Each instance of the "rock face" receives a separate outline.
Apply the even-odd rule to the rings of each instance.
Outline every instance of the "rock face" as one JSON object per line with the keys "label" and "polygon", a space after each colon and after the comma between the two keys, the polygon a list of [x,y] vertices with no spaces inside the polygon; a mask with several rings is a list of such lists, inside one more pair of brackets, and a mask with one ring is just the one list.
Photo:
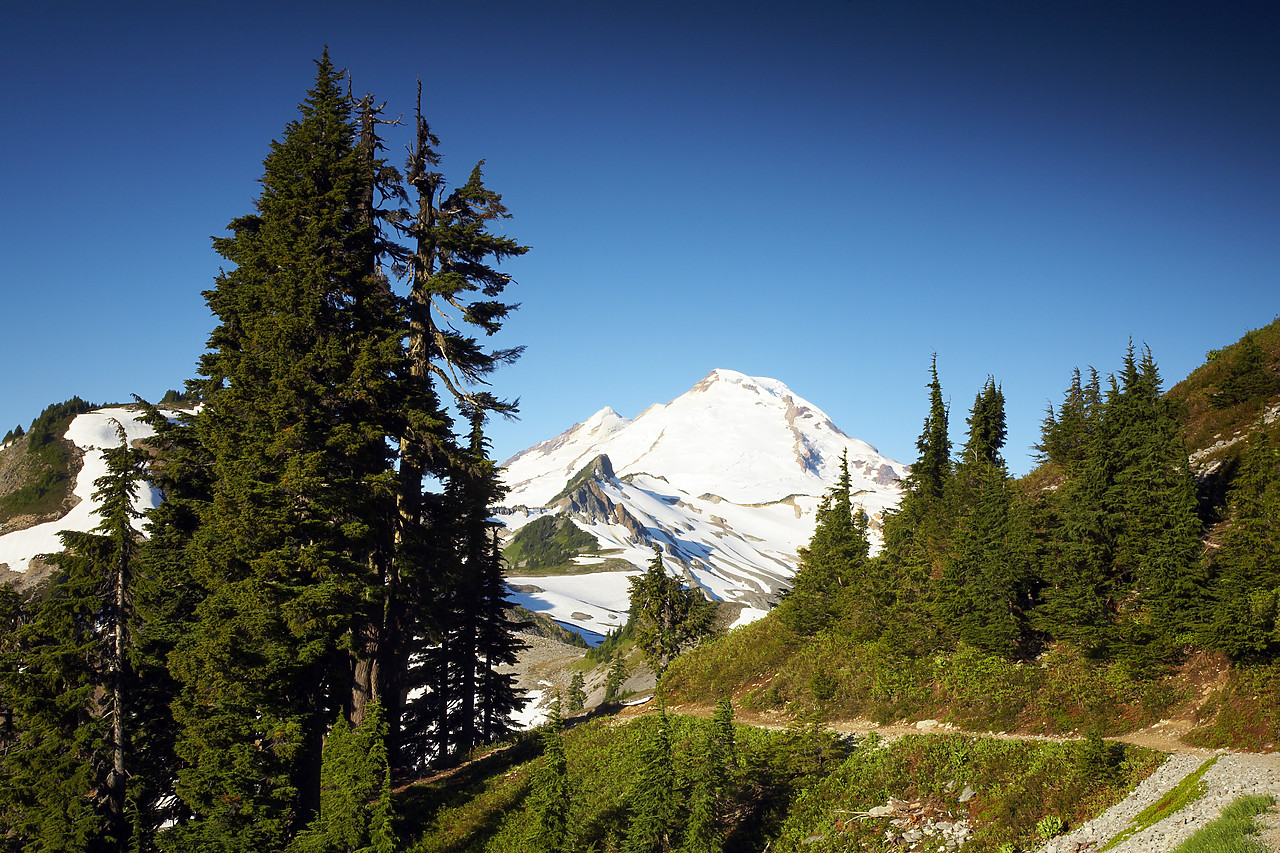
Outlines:
{"label": "rock face", "polygon": [[[740,623],[762,616],[789,585],[797,563],[796,551],[811,538],[817,504],[838,478],[841,457],[847,457],[854,500],[868,512],[874,544],[883,510],[896,504],[907,468],[839,430],[821,410],[776,381],[718,369],[669,404],[651,406],[631,421],[607,407],[551,440],[535,445],[504,463],[504,478],[511,490],[498,517],[512,530],[545,513],[560,513],[597,538],[614,567],[620,557],[638,571],[650,563],[656,545],[669,572],[703,589],[710,598],[742,605]],[[604,617],[626,620],[615,596],[623,578],[606,578],[603,572],[583,575],[541,598],[522,596],[520,604],[587,631],[598,631]],[[594,612],[590,621],[577,616]]]}

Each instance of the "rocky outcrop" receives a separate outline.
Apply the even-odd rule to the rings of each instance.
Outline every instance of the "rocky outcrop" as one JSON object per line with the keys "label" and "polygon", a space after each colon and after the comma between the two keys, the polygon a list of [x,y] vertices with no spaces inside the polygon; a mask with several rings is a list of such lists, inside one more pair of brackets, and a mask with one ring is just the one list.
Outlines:
{"label": "rocky outcrop", "polygon": [[647,543],[652,539],[647,528],[636,519],[626,508],[614,502],[606,492],[605,487],[617,481],[608,455],[600,455],[593,461],[589,476],[579,485],[555,503],[555,505],[587,523],[602,523],[619,525],[628,531],[636,543]]}

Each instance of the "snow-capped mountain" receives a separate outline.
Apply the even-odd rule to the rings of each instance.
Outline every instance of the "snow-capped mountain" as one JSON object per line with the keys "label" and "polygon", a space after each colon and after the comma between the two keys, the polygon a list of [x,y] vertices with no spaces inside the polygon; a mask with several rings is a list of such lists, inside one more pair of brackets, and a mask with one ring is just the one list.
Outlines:
{"label": "snow-capped mountain", "polygon": [[686,393],[667,404],[651,406],[632,420],[607,407],[556,437],[521,452],[504,463],[508,511],[500,516],[512,531],[538,516],[561,512],[636,569],[549,578],[510,577],[515,600],[586,632],[601,634],[626,622],[627,578],[651,562],[654,544],[661,548],[665,566],[720,600],[742,604],[741,622],[763,615],[788,584],[796,566],[796,551],[811,538],[817,504],[837,478],[842,454],[847,454],[855,501],[871,516],[873,538],[884,509],[896,505],[907,467],[878,453],[872,445],[846,435],[816,406],[792,393],[781,381],[715,369]]}

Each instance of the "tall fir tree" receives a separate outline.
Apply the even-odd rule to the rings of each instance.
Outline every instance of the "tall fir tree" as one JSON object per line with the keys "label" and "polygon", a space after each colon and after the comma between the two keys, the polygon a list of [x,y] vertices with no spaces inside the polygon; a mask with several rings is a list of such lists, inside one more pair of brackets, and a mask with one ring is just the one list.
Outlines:
{"label": "tall fir tree", "polygon": [[[407,381],[402,406],[405,416],[398,435],[399,467],[397,490],[396,561],[385,585],[381,671],[384,685],[378,692],[387,702],[395,766],[411,760],[407,752],[401,758],[398,744],[415,732],[448,732],[448,671],[437,666],[434,674],[410,674],[410,660],[416,648],[432,648],[440,660],[449,656],[449,582],[461,558],[440,548],[441,536],[431,526],[460,519],[448,500],[424,494],[424,476],[447,480],[470,464],[465,448],[457,447],[442,396],[467,408],[514,414],[515,405],[476,390],[496,368],[517,358],[521,348],[491,349],[482,345],[476,335],[493,336],[516,305],[498,300],[513,278],[495,268],[501,261],[524,254],[528,249],[511,238],[490,232],[491,223],[510,217],[498,194],[485,187],[479,162],[465,184],[447,192],[440,165],[439,142],[422,115],[420,86],[414,136],[404,178],[414,197],[399,226],[414,244],[408,255],[409,291],[407,298]],[[435,712],[412,708],[404,737],[398,736],[403,709],[398,703],[408,687],[419,682],[434,683]],[[489,677],[489,686],[498,691],[501,680]],[[491,715],[488,727],[497,730]]]}
{"label": "tall fir tree", "polygon": [[1012,657],[1022,644],[1024,629],[1021,610],[1030,584],[1030,569],[1017,545],[1013,515],[1013,498],[1001,452],[1005,438],[1004,396],[991,378],[976,398],[968,420],[970,433],[948,489],[949,514],[955,519],[943,568],[939,574],[932,598],[939,622],[954,638],[988,652]]}
{"label": "tall fir tree", "polygon": [[527,839],[531,849],[544,853],[567,853],[570,849],[570,819],[572,799],[567,759],[563,738],[563,719],[558,699],[553,706],[551,718],[544,726],[540,736],[542,747],[542,764],[537,773],[533,787],[533,821],[531,837]]}
{"label": "tall fir tree", "polygon": [[350,701],[350,639],[362,609],[377,602],[375,571],[380,525],[393,494],[386,405],[399,355],[398,328],[381,282],[370,276],[371,226],[361,207],[370,178],[340,74],[325,54],[318,63],[316,83],[265,162],[256,213],[231,222],[232,236],[214,240],[215,248],[234,265],[205,296],[219,320],[200,363],[202,407],[191,421],[195,438],[209,458],[209,494],[187,550],[195,583],[206,592],[195,613],[195,621],[169,657],[183,689],[175,706],[178,723],[179,795],[192,815],[163,836],[169,850],[274,850],[309,820],[319,806],[322,737],[334,715]]}
{"label": "tall fir tree", "polygon": [[738,761],[731,700],[726,697],[718,703],[712,720],[707,729],[696,764],[692,790],[688,808],[688,818],[681,849],[683,853],[721,853],[727,834],[729,813],[734,800]]}
{"label": "tall fir tree", "polygon": [[837,483],[825,494],[817,509],[815,530],[808,545],[799,550],[800,564],[794,578],[792,587],[780,609],[778,618],[799,634],[810,635],[828,625],[840,613],[855,613],[854,619],[868,619],[875,610],[875,591],[868,588],[865,569],[870,547],[867,536],[868,520],[865,511],[853,507],[851,482],[846,455],[842,455]]}
{"label": "tall fir tree", "polygon": [[320,810],[307,828],[298,834],[289,847],[290,853],[396,853],[398,842],[392,826],[391,780],[386,750],[386,729],[379,704],[375,702],[368,706],[359,727],[351,727],[344,714],[339,714],[325,741],[323,757]]}
{"label": "tall fir tree", "polygon": [[663,707],[650,721],[640,752],[641,765],[628,800],[629,817],[623,849],[624,853],[670,853],[679,843],[678,803],[670,733],[670,722]]}
{"label": "tall fir tree", "polygon": [[933,579],[942,572],[953,527],[953,514],[946,499],[953,474],[948,428],[949,414],[938,378],[935,353],[931,363],[929,388],[929,409],[917,445],[919,455],[904,483],[904,494],[897,508],[886,513],[883,526],[884,553],[868,564],[869,584],[880,591],[882,634],[890,647],[902,652],[921,653],[945,641],[932,614]]}
{"label": "tall fir tree", "polygon": [[659,678],[674,658],[700,641],[711,629],[713,606],[699,590],[686,588],[666,571],[659,548],[655,544],[653,557],[646,572],[629,580],[630,620],[634,621],[636,642]]}

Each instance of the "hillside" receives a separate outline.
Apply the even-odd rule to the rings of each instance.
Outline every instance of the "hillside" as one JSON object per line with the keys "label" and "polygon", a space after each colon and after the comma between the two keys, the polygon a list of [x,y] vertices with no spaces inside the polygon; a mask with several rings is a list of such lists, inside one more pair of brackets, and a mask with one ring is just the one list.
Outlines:
{"label": "hillside", "polygon": [[[75,405],[60,404],[47,409],[25,436],[0,450],[0,508],[18,506],[0,520],[0,580],[22,590],[33,590],[47,583],[52,569],[41,556],[62,551],[61,531],[89,531],[99,522],[92,496],[95,480],[106,472],[102,449],[119,445],[117,425],[123,428],[130,443],[154,434],[151,428],[137,419],[137,410],[125,407],[111,407],[87,411],[90,407],[81,401]],[[137,497],[136,508],[143,511],[159,504],[160,496],[154,489],[144,488]]]}

